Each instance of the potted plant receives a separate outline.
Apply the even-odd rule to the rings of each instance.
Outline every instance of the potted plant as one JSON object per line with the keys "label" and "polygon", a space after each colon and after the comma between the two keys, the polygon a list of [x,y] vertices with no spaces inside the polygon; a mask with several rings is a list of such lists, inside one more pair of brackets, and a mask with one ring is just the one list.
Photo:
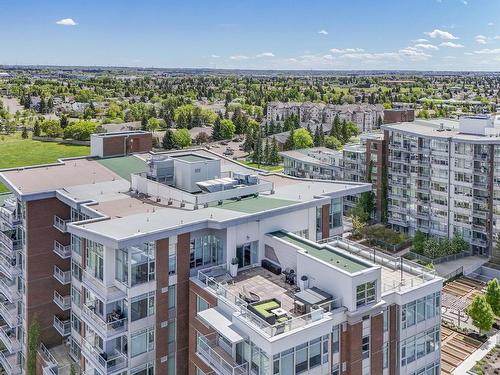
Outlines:
{"label": "potted plant", "polygon": [[308,286],[308,277],[306,275],[302,275],[299,281],[299,286],[301,290],[305,290]]}
{"label": "potted plant", "polygon": [[230,266],[230,274],[232,277],[236,277],[237,276],[238,266],[239,261],[237,257],[233,257],[235,258],[232,258]]}

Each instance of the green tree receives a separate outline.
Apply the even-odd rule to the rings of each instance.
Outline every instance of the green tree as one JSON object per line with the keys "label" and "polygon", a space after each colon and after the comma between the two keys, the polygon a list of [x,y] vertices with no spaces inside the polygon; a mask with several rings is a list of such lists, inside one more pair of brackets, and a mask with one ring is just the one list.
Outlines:
{"label": "green tree", "polygon": [[326,147],[335,150],[340,150],[342,147],[342,143],[334,136],[325,136],[324,141],[325,148]]}
{"label": "green tree", "polygon": [[67,115],[63,114],[62,114],[60,118],[60,125],[62,129],[64,129],[69,125],[69,121]]}
{"label": "green tree", "polygon": [[42,131],[46,136],[51,137],[58,137],[62,135],[62,129],[60,126],[59,122],[56,120],[46,119],[40,126]]}
{"label": "green tree", "polygon": [[467,314],[471,317],[473,324],[482,332],[487,332],[491,330],[495,317],[494,313],[491,307],[486,300],[485,295],[476,295],[467,310]]}
{"label": "green tree", "polygon": [[495,277],[487,283],[485,295],[486,300],[490,306],[491,306],[492,310],[496,316],[500,316],[500,286],[498,281]]}
{"label": "green tree", "polygon": [[313,145],[313,140],[311,136],[307,130],[302,128],[295,130],[293,136],[293,144],[295,149],[299,149],[312,147]]}
{"label": "green tree", "polygon": [[355,206],[352,210],[354,216],[356,216],[361,220],[365,222],[365,223],[369,221],[373,212],[375,208],[375,203],[374,194],[372,190],[367,192],[361,193]]}
{"label": "green tree", "polygon": [[280,162],[279,150],[277,142],[275,137],[273,137],[272,140],[271,144],[270,159],[270,164],[273,165],[278,165]]}
{"label": "green tree", "polygon": [[34,125],[33,132],[32,136],[39,137],[41,134],[41,129],[40,124],[38,120],[37,119]]}
{"label": "green tree", "polygon": [[28,330],[28,337],[27,360],[27,375],[36,375],[36,369],[37,355],[40,344],[40,333],[41,329],[36,315],[32,320]]}
{"label": "green tree", "polygon": [[22,132],[22,139],[27,139],[29,137],[28,132],[26,127],[23,127]]}
{"label": "green tree", "polygon": [[64,138],[68,138],[76,140],[86,141],[90,139],[91,134],[97,133],[100,125],[95,122],[91,121],[77,121],[72,123],[65,128],[63,132]]}
{"label": "green tree", "polygon": [[218,141],[223,139],[223,136],[221,123],[221,119],[218,115],[217,117],[212,128],[212,138],[214,141]]}
{"label": "green tree", "polygon": [[284,145],[284,150],[292,150],[295,148],[294,139],[294,134],[295,130],[291,128],[290,133]]}
{"label": "green tree", "polygon": [[271,150],[270,147],[269,138],[266,138],[263,155],[263,162],[268,165],[270,165],[271,164],[270,159],[270,154]]}
{"label": "green tree", "polygon": [[159,129],[160,129],[160,121],[156,118],[152,117],[150,118],[149,118],[146,126],[146,130],[153,132]]}
{"label": "green tree", "polygon": [[181,129],[177,129],[175,133],[174,132],[174,137],[175,143],[177,147],[182,149],[183,148],[191,146],[192,143],[191,136],[188,129],[182,128]]}
{"label": "green tree", "polygon": [[207,133],[203,131],[202,131],[198,133],[195,138],[195,143],[198,145],[200,145],[208,142],[209,141],[209,137]]}
{"label": "green tree", "polygon": [[469,244],[463,238],[460,234],[455,232],[452,239],[450,243],[451,251],[451,253],[455,254],[463,252],[469,249]]}
{"label": "green tree", "polygon": [[162,140],[162,147],[166,150],[170,150],[176,147],[176,143],[174,136],[174,132],[171,129],[167,129],[164,136]]}
{"label": "green tree", "polygon": [[230,139],[234,136],[236,128],[231,119],[223,119],[221,122],[221,130],[222,138],[225,139]]}
{"label": "green tree", "polygon": [[425,246],[426,239],[426,235],[421,231],[417,230],[413,238],[413,249],[416,253],[421,254],[423,254]]}

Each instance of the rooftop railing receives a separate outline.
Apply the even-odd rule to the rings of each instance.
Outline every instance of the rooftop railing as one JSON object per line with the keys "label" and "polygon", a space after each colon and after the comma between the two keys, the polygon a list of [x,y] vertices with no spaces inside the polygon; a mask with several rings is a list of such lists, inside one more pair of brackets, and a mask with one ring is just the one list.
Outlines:
{"label": "rooftop railing", "polygon": [[215,277],[223,275],[227,270],[225,265],[222,265],[203,270],[198,271],[198,279],[210,289],[212,290],[214,294],[224,302],[232,307],[234,311],[238,313],[237,317],[266,335],[271,337],[298,329],[320,320],[324,318],[326,314],[342,307],[342,300],[338,298],[320,305],[315,305],[311,312],[303,315],[292,317],[285,321],[272,324],[269,323],[248,309],[248,303],[234,294],[222,283],[216,281]]}

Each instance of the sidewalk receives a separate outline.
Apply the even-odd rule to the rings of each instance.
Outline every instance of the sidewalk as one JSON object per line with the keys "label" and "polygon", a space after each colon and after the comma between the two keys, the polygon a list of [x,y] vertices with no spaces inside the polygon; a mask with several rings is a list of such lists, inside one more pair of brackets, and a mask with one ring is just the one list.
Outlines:
{"label": "sidewalk", "polygon": [[500,339],[500,331],[498,331],[493,335],[477,350],[473,353],[463,362],[454,370],[453,374],[462,375],[466,375],[470,369],[474,366],[476,362],[482,359],[489,351],[495,347],[497,343]]}

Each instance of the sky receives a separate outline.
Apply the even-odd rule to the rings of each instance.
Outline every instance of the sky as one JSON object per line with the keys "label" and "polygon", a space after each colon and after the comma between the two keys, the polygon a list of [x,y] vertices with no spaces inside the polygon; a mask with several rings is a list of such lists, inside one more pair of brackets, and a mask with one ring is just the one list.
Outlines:
{"label": "sky", "polygon": [[172,68],[284,69],[329,70],[361,69],[434,70],[500,70],[500,0],[137,0],[0,0],[0,64],[39,65],[124,66]]}

